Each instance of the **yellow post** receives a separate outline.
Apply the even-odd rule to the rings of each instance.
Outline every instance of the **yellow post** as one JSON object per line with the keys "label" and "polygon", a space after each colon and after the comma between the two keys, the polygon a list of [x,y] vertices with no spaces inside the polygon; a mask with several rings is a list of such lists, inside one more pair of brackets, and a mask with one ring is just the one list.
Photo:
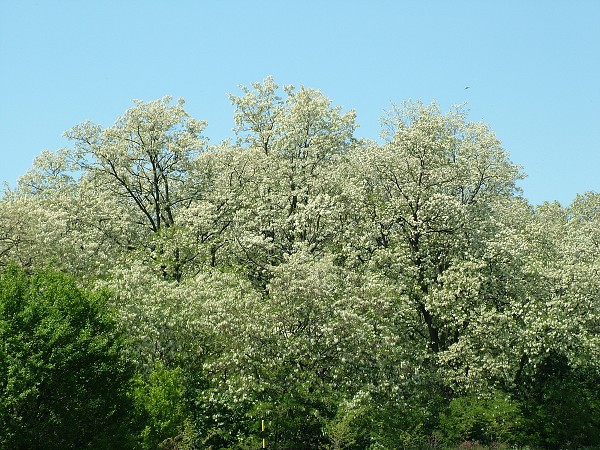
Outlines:
{"label": "yellow post", "polygon": [[262,448],[265,449],[266,449],[266,441],[264,437],[265,425],[265,423],[263,419],[261,425],[263,435],[262,444]]}

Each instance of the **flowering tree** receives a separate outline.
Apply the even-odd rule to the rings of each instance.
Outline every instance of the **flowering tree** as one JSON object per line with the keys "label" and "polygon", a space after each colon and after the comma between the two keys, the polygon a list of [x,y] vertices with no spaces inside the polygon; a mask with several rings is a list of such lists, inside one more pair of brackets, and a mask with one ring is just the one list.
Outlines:
{"label": "flowering tree", "polygon": [[335,164],[337,156],[346,153],[354,144],[355,115],[353,111],[343,114],[340,107],[332,107],[331,102],[321,92],[303,87],[297,90],[292,86],[284,86],[285,100],[278,95],[278,86],[268,77],[262,84],[256,83],[251,88],[243,87],[244,96],[230,96],[236,109],[234,115],[241,149],[236,151],[236,162],[225,176],[234,183],[238,200],[235,217],[235,242],[239,259],[251,269],[259,280],[266,276],[270,266],[279,264],[285,257],[304,247],[310,252],[319,252],[333,239],[335,231],[333,220],[336,203],[328,186],[328,176]]}
{"label": "flowering tree", "polygon": [[[470,416],[464,408],[502,407],[514,423],[502,428],[494,414],[485,415],[487,424],[509,433],[549,421],[573,424],[574,410],[561,416],[539,393],[549,390],[552,400],[579,390],[587,412],[594,410],[598,364],[599,194],[585,193],[566,208],[555,203],[531,207],[515,186],[522,175],[486,124],[469,122],[463,108],[442,113],[437,105],[407,102],[385,114],[381,143],[354,139],[355,113],[345,112],[317,90],[278,85],[269,77],[232,95],[236,138],[209,148],[202,134],[206,123],[189,118],[181,101],[172,106],[169,98],[137,103],[108,129],[87,121],[66,133],[76,147],[42,154],[14,191],[6,192],[0,203],[0,263],[15,261],[32,270],[50,264],[76,275],[81,282],[108,289],[122,328],[133,343],[128,353],[141,375],[138,401],[150,400],[161,376],[173,381],[169,401],[180,414],[171,420],[150,403],[141,408],[154,418],[147,444],[195,425],[204,446],[255,445],[257,419],[270,420],[270,436],[279,448],[307,447],[306,436],[320,436],[309,444],[319,448],[394,448],[424,445],[422,437],[437,427],[451,440],[459,436],[493,436],[455,422]],[[581,420],[581,435],[588,439],[596,422]],[[534,418],[527,422],[517,417],[521,409]],[[355,433],[367,426],[369,436]]]}
{"label": "flowering tree", "polygon": [[[512,301],[523,302],[518,291],[511,292],[503,280],[507,275],[496,259],[495,247],[507,246],[507,258],[519,257],[510,253],[510,240],[519,238],[519,222],[512,222],[511,209],[521,209],[514,182],[520,177],[518,168],[511,163],[492,132],[484,124],[467,122],[463,111],[455,110],[444,116],[435,104],[428,105],[408,103],[391,111],[383,122],[385,143],[380,145],[373,143],[353,153],[347,170],[357,175],[351,179],[347,197],[353,204],[349,211],[361,211],[349,219],[359,231],[346,230],[348,264],[364,264],[377,274],[384,274],[396,289],[399,303],[411,305],[403,312],[401,332],[410,333],[417,342],[438,358],[450,358],[463,387],[470,377],[478,378],[480,373],[474,360],[467,358],[467,350],[481,332],[495,330],[499,316],[506,314]],[[496,332],[508,337],[507,329]],[[457,360],[449,355],[462,355]]]}
{"label": "flowering tree", "polygon": [[202,180],[193,176],[195,162],[206,144],[200,134],[207,124],[192,118],[185,112],[183,99],[171,107],[169,96],[159,100],[146,103],[139,101],[110,127],[105,129],[91,122],[85,122],[67,131],[66,136],[77,144],[71,156],[75,168],[83,173],[81,185],[103,203],[107,203],[111,206],[102,210],[96,209],[97,219],[108,236],[120,246],[132,250],[144,248],[159,264],[164,276],[181,279],[184,267],[188,260],[178,246],[161,246],[160,238],[177,225],[178,215],[200,196],[203,186]]}

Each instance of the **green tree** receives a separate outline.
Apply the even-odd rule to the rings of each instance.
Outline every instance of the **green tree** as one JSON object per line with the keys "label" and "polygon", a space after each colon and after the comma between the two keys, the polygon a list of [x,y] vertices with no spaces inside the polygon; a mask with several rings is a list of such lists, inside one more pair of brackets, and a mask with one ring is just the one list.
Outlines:
{"label": "green tree", "polygon": [[450,402],[448,409],[441,414],[440,421],[440,430],[449,445],[457,445],[464,441],[477,441],[487,445],[495,443],[510,444],[517,442],[523,442],[524,437],[524,420],[521,410],[521,405],[506,393],[497,391],[486,397],[479,397],[474,395],[457,397]]}
{"label": "green tree", "polygon": [[584,447],[597,448],[600,444],[600,395],[597,388],[600,381],[600,370],[591,364],[585,365],[568,364],[570,359],[552,350],[538,366],[534,374],[519,386],[519,393],[522,397],[524,422],[527,438],[523,441],[553,449],[580,448]]}
{"label": "green tree", "polygon": [[132,406],[127,394],[133,372],[132,367],[122,356],[124,340],[116,331],[115,323],[105,306],[106,296],[86,292],[77,288],[73,280],[59,273],[43,272],[28,276],[13,267],[0,273],[0,386],[0,445],[4,448],[29,449],[88,448],[131,448],[129,438],[132,432],[131,411]]}
{"label": "green tree", "polygon": [[188,414],[186,400],[186,389],[181,374],[180,368],[170,370],[164,367],[164,363],[158,362],[150,373],[146,380],[141,376],[136,378],[133,391],[134,402],[139,413],[142,417],[145,425],[140,436],[141,448],[151,450],[165,444],[167,440],[176,441],[183,440],[186,421]]}

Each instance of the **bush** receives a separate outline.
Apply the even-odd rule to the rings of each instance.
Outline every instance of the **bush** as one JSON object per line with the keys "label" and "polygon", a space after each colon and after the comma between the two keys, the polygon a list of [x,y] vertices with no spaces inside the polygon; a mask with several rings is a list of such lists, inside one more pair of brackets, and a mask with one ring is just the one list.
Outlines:
{"label": "bush", "polygon": [[560,449],[589,447],[596,448],[600,447],[600,382],[598,370],[592,366],[572,367],[565,356],[552,352],[539,367],[535,375],[524,384],[521,393],[523,397],[524,412],[527,418],[527,434],[532,437],[532,444],[552,449]]}
{"label": "bush", "polygon": [[447,411],[441,414],[439,427],[442,434],[448,444],[456,444],[462,442],[479,442],[483,444],[502,443],[515,443],[520,441],[522,433],[523,421],[519,403],[511,399],[508,394],[498,390],[489,397],[465,396],[456,398],[451,401]]}
{"label": "bush", "polygon": [[189,428],[189,418],[187,422],[185,398],[186,390],[182,377],[180,368],[172,369],[166,369],[163,363],[158,362],[146,380],[140,377],[136,378],[133,395],[136,407],[145,425],[142,431],[140,442],[142,448],[150,450],[161,446],[165,447],[168,442],[175,442],[183,439],[187,428]]}
{"label": "bush", "polygon": [[86,292],[77,288],[73,280],[59,273],[42,272],[29,277],[16,268],[8,268],[0,274],[0,447],[13,449],[116,448],[131,448],[131,423],[129,414],[132,408],[126,392],[134,370],[122,357],[124,341],[116,331],[115,324],[105,307],[106,296]]}

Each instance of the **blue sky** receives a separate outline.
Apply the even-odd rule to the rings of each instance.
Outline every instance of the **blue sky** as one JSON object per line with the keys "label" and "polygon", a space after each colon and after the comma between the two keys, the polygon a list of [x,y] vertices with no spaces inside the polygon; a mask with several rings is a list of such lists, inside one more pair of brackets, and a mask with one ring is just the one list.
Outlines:
{"label": "blue sky", "polygon": [[489,123],[516,164],[522,165],[528,178],[520,184],[531,203],[556,200],[567,206],[577,193],[600,190],[600,0],[407,1],[359,0],[248,1],[152,0],[0,0],[0,179],[12,185],[31,165],[34,157],[44,149],[55,150],[69,145],[61,133],[87,119],[108,127],[131,105],[131,99],[151,100],[166,95],[185,98],[187,111],[195,118],[208,120],[206,134],[214,144],[232,135],[233,110],[226,94],[239,92],[237,87],[273,75],[279,84],[292,84],[321,89],[337,106],[358,111],[359,137],[378,138],[380,117],[390,104],[408,100],[437,101],[445,111],[453,104],[467,102],[471,120]]}

